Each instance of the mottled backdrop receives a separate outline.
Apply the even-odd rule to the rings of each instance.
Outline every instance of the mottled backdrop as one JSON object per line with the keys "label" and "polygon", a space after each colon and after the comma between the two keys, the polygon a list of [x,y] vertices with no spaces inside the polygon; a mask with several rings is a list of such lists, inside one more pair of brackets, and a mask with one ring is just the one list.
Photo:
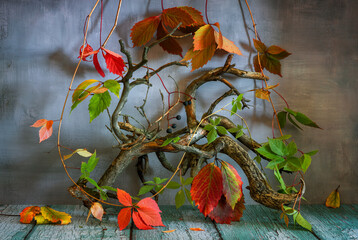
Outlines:
{"label": "mottled backdrop", "polygon": [[[269,45],[274,43],[294,53],[283,61],[283,78],[271,75],[271,84],[280,83],[279,90],[289,102],[292,109],[303,112],[317,122],[324,130],[305,128],[303,132],[290,128],[286,132],[295,135],[296,141],[302,151],[321,150],[313,159],[312,164],[305,177],[307,185],[305,196],[309,203],[323,203],[328,194],[340,184],[341,198],[344,203],[358,203],[358,173],[356,165],[358,156],[358,100],[357,93],[358,33],[357,0],[309,0],[255,0],[250,2],[261,39]],[[28,127],[40,118],[58,119],[69,83],[77,61],[78,50],[83,38],[82,31],[85,18],[95,1],[74,0],[2,0],[0,4],[0,191],[0,203],[7,204],[40,204],[79,203],[65,191],[71,184],[63,170],[56,149],[56,131],[51,139],[39,145],[37,129]],[[62,133],[62,144],[73,148],[86,147],[92,151],[96,149],[100,160],[94,179],[108,166],[109,162],[117,153],[112,147],[116,142],[104,126],[108,123],[105,113],[90,124],[87,103],[83,103],[70,115],[67,106]],[[234,56],[238,68],[251,69],[252,46],[249,42],[254,37],[252,30],[244,25],[253,26],[243,1],[234,0],[208,1],[208,16],[211,22],[220,22],[223,34],[237,44],[245,56]],[[135,22],[160,12],[160,0],[123,0],[118,27],[107,45],[109,49],[119,52],[118,38],[122,38],[128,47],[132,46],[129,36],[131,28]],[[242,115],[247,119],[253,135],[259,142],[264,142],[267,136],[271,136],[271,125],[272,110],[268,103],[258,99],[251,101],[252,109],[243,111]],[[174,67],[161,73],[170,89],[176,88],[168,74],[180,82],[181,87],[204,71],[223,64],[225,60],[225,54],[219,54],[204,68],[193,73]],[[228,89],[219,84],[211,83],[201,89],[198,98],[198,109],[205,112],[211,101]],[[119,178],[116,186],[136,194],[140,184],[133,163]],[[158,89],[163,90],[158,79],[153,78],[154,88],[150,93],[147,111],[152,120],[161,113],[161,102]],[[117,2],[104,0],[103,34],[107,34],[112,26]],[[149,66],[155,68],[169,61],[178,60],[177,56],[169,56],[156,46],[151,53]],[[97,8],[90,23],[89,42],[93,47],[99,44],[99,12]],[[83,80],[100,77],[90,63],[83,63],[75,81],[75,86]],[[141,104],[145,88],[138,87],[136,93],[131,93],[126,112],[140,119],[132,106]],[[161,167],[156,159],[152,158],[148,176],[170,177],[170,173]],[[173,7],[181,4],[193,6],[203,12],[205,0],[197,1],[182,0],[178,1],[165,1],[165,7]],[[233,83],[243,92],[255,88],[254,80],[234,79]],[[169,191],[160,198],[160,204],[174,204],[174,195]],[[278,110],[285,105],[279,98],[274,97]],[[269,171],[268,178],[273,186],[279,185]],[[131,48],[135,60],[139,60],[140,52]],[[72,159],[74,166],[80,166],[81,158]],[[69,170],[75,178],[79,176],[79,170]],[[178,162],[179,156],[172,155],[172,162]],[[247,203],[253,203],[245,189]],[[248,181],[240,170],[245,185]],[[245,95],[253,100],[252,92]],[[183,125],[184,119],[178,122],[179,127]],[[284,175],[289,183],[291,177]],[[184,41],[187,49],[190,45]]]}

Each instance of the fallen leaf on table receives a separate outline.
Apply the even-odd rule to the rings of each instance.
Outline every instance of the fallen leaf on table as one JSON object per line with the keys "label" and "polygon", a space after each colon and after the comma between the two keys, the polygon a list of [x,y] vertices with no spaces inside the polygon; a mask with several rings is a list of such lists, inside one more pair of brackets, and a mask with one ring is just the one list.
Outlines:
{"label": "fallen leaf on table", "polygon": [[206,231],[200,228],[190,228],[190,230],[195,231]]}
{"label": "fallen leaf on table", "polygon": [[23,223],[31,223],[33,219],[36,215],[40,214],[40,207],[36,206],[29,206],[22,210],[22,212],[20,214],[20,222]]}
{"label": "fallen leaf on table", "polygon": [[340,206],[340,195],[338,190],[340,186],[340,184],[328,197],[326,201],[326,207],[337,208],[341,207]]}
{"label": "fallen leaf on table", "polygon": [[170,233],[176,231],[176,229],[171,229],[173,230],[169,230],[161,231],[164,233]]}

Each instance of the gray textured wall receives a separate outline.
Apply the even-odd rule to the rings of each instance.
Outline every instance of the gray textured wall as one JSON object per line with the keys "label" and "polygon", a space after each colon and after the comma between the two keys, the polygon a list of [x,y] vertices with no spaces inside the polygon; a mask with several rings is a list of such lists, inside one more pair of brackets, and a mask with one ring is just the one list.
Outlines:
{"label": "gray textured wall", "polygon": [[[286,97],[293,109],[303,112],[319,123],[324,130],[306,129],[302,132],[292,129],[286,131],[295,135],[295,141],[304,152],[319,148],[320,153],[313,158],[312,165],[306,175],[307,190],[306,197],[310,203],[322,203],[331,191],[340,184],[341,198],[344,203],[358,203],[358,175],[355,164],[358,156],[357,92],[358,84],[356,70],[358,61],[358,18],[356,13],[358,2],[354,0],[306,0],[259,0],[250,2],[261,38],[268,44],[278,44],[294,54],[283,61],[283,79],[270,75],[272,84],[280,83],[279,91]],[[79,203],[67,194],[66,188],[71,185],[61,166],[56,148],[56,135],[39,146],[37,129],[28,127],[40,118],[58,119],[68,85],[77,60],[78,50],[81,44],[83,22],[94,1],[79,0],[75,1],[67,0],[48,1],[40,0],[2,0],[0,4],[0,133],[0,203],[43,203]],[[115,142],[104,126],[108,121],[104,115],[95,120],[90,125],[86,102],[70,115],[65,115],[62,134],[62,144],[73,148],[86,147],[91,150],[97,149],[100,160],[97,175],[108,166],[109,162],[117,153],[110,148]],[[242,48],[244,56],[235,56],[234,60],[239,68],[250,69],[249,48],[244,48],[253,36],[252,31],[245,31],[245,23],[252,25],[245,5],[242,10],[237,0],[220,1],[209,1],[209,17],[212,22],[220,21],[223,34]],[[107,47],[118,52],[118,38],[122,38],[128,46],[132,46],[128,32],[136,21],[160,12],[160,1],[124,0],[118,26]],[[255,107],[242,113],[247,119],[253,135],[259,141],[265,141],[266,136],[271,136],[270,126],[272,113],[269,104],[259,100],[254,100]],[[169,87],[174,88],[172,81],[166,77],[170,74],[184,86],[191,79],[211,67],[220,66],[226,58],[220,53],[212,62],[203,69],[193,73],[179,71],[177,67],[162,73]],[[211,99],[227,90],[220,85],[213,83],[202,88],[198,96],[198,105],[202,112],[208,107]],[[138,190],[139,182],[133,164],[118,179],[117,186],[133,193]],[[110,30],[115,15],[116,1],[104,1],[104,34]],[[166,62],[179,59],[174,56],[168,56],[157,46],[150,54],[151,61],[149,66],[155,68]],[[158,89],[163,89],[158,80],[153,78],[153,82],[157,88],[150,91],[150,99],[154,104],[148,108],[148,114],[153,120],[161,111],[155,107],[160,103]],[[89,63],[82,64],[75,82],[75,86],[83,80],[100,77]],[[93,46],[98,45],[99,13],[97,9],[90,24],[89,43]],[[166,8],[183,4],[192,6],[204,11],[204,1],[165,1]],[[125,110],[135,116],[139,117],[131,108],[141,103],[138,93],[144,93],[144,88],[138,87],[137,92],[130,95],[131,100]],[[163,170],[153,158],[149,176],[170,177],[169,171]],[[253,89],[255,83],[251,80],[232,80],[242,92]],[[160,200],[160,204],[174,204],[174,195],[164,194]],[[271,173],[267,174],[273,186],[277,184]],[[285,106],[279,99],[275,97],[278,109]],[[79,176],[78,170],[70,170],[74,178]],[[135,59],[139,60],[139,52],[132,49]],[[73,159],[73,165],[79,166],[81,159]],[[247,203],[253,203],[245,189]],[[247,180],[240,171],[246,185]],[[173,156],[174,162],[180,157]],[[252,98],[252,92],[246,96]]]}

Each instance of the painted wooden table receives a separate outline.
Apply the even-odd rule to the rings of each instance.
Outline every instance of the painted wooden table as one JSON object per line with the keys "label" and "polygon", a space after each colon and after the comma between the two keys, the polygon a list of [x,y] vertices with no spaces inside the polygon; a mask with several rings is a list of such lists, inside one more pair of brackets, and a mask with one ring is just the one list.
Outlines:
{"label": "painted wooden table", "polygon": [[[86,219],[88,211],[85,207],[76,205],[52,205],[53,209],[69,213],[72,217],[72,223],[68,225],[43,225],[23,224],[19,223],[19,212],[27,206],[11,205],[0,205],[0,240],[6,240],[10,239],[15,240],[24,239],[39,240],[62,239],[66,240],[75,239],[83,239],[87,240],[98,239],[146,239],[150,240],[161,239],[203,239],[207,240],[214,239],[315,239],[358,239],[358,205],[344,205],[337,209],[329,209],[322,205],[308,205],[302,206],[302,215],[313,225],[313,233],[291,223],[287,229],[283,221],[278,218],[281,212],[256,205],[248,205],[240,222],[234,222],[230,225],[213,223],[209,218],[205,219],[197,209],[189,206],[184,206],[178,210],[173,206],[161,206],[163,222],[166,227],[161,227],[145,231],[139,230],[132,226],[122,231],[118,228],[116,214],[119,210],[109,209],[102,222],[92,218],[86,224]],[[177,230],[168,234],[161,231],[175,229]],[[190,228],[200,228],[205,231],[191,231]]]}

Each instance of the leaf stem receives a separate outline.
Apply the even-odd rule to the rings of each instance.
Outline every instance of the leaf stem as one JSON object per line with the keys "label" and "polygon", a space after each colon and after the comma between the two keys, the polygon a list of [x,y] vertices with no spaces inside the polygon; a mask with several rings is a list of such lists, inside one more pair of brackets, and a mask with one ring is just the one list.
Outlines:
{"label": "leaf stem", "polygon": [[208,17],[207,11],[208,1],[209,0],[206,0],[205,3],[205,15],[207,22],[207,24],[210,24]]}

